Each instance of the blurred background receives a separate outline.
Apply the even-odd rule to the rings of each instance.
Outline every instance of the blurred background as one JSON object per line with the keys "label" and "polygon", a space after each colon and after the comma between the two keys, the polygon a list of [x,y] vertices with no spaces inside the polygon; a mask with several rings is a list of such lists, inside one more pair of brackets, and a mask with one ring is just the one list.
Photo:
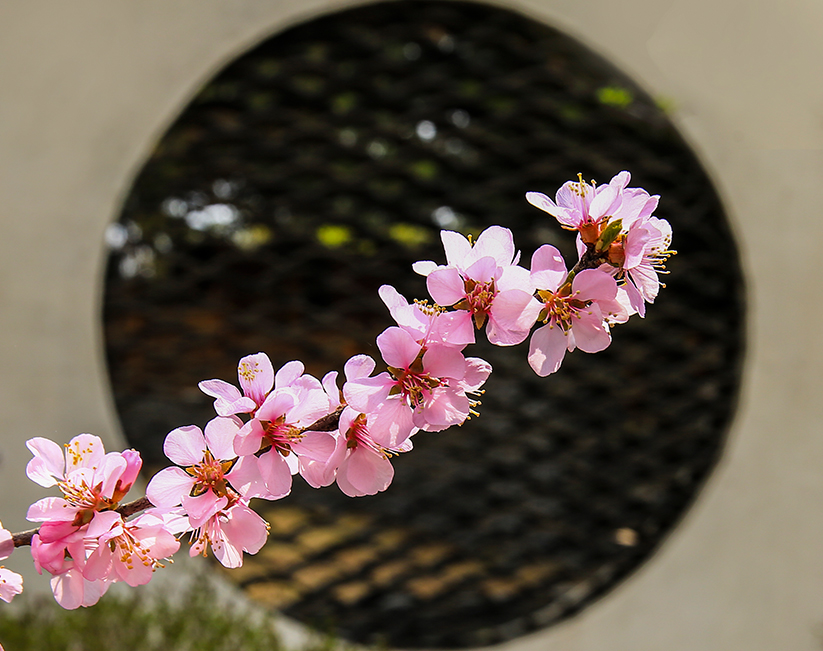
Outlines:
{"label": "blurred background", "polygon": [[[375,353],[374,339],[391,321],[375,290],[388,282],[409,298],[425,296],[425,281],[410,271],[416,259],[442,260],[440,228],[476,235],[492,223],[511,227],[525,263],[544,241],[574,258],[573,237],[522,198],[526,191],[553,192],[578,173],[602,183],[627,168],[633,184],[663,197],[657,215],[672,222],[677,257],[649,316],[615,329],[613,346],[597,356],[574,352],[557,375],[538,379],[525,364],[526,347],[472,349],[495,367],[478,417],[455,431],[416,436],[414,452],[394,459],[396,478],[386,494],[353,500],[331,487],[317,492],[298,480],[287,501],[258,505],[273,527],[268,545],[227,578],[255,603],[344,640],[406,648],[470,648],[498,643],[520,648],[561,640],[583,650],[607,638],[618,648],[696,648],[751,642],[751,648],[778,648],[789,639],[814,649],[823,600],[800,598],[823,570],[813,553],[823,522],[808,514],[823,483],[813,469],[822,447],[806,424],[814,418],[818,350],[803,333],[814,325],[816,278],[804,272],[814,257],[797,254],[815,241],[814,198],[821,125],[805,115],[816,99],[786,83],[779,59],[765,63],[757,35],[767,23],[776,39],[795,18],[773,22],[768,8],[719,7],[711,27],[695,33],[705,8],[635,2],[618,16],[603,7],[538,2],[520,5],[400,1],[352,7],[261,3],[85,4],[88,14],[46,2],[0,9],[22,37],[1,41],[0,76],[9,92],[0,106],[0,190],[8,205],[0,285],[5,301],[1,361],[9,431],[0,462],[0,485],[10,494],[3,524],[20,530],[26,505],[42,495],[24,483],[25,439],[40,434],[63,441],[84,430],[139,449],[151,470],[163,467],[162,439],[175,426],[206,423],[213,408],[195,384],[211,376],[234,382],[238,357],[265,350],[277,366],[298,358],[318,377],[360,352]],[[724,24],[738,48],[713,37]],[[27,589],[45,589],[28,570]],[[766,588],[789,599],[777,608]]]}

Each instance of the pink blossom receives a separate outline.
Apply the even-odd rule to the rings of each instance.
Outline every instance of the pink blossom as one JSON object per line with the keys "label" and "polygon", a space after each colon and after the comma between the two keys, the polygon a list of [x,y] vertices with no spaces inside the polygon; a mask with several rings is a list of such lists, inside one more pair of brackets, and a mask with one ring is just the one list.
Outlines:
{"label": "pink blossom", "polygon": [[218,502],[216,511],[206,519],[193,527],[192,542],[189,556],[206,555],[209,545],[220,563],[229,568],[241,567],[243,560],[243,553],[256,554],[266,542],[270,525],[249,507],[245,500],[239,498],[231,504],[227,498],[223,497]]}
{"label": "pink blossom", "polygon": [[393,479],[394,471],[389,457],[412,449],[412,440],[408,439],[395,448],[386,448],[376,443],[369,432],[368,419],[366,414],[359,413],[350,408],[346,408],[341,415],[339,433],[336,448],[328,464],[336,469],[335,479],[342,492],[351,497],[370,495],[386,490]]}
{"label": "pink blossom", "polygon": [[670,250],[672,233],[671,227],[667,221],[652,216],[635,222],[632,227],[622,234],[610,248],[609,255],[610,270],[603,264],[604,269],[625,281],[620,287],[626,294],[631,306],[641,317],[645,317],[645,303],[653,303],[659,291],[660,285],[659,274],[665,273],[665,262],[675,252]]}
{"label": "pink blossom", "polygon": [[264,486],[263,491],[255,494],[266,499],[279,499],[290,493],[293,474],[304,471],[307,463],[311,461],[326,462],[334,448],[334,438],[330,433],[310,431],[306,429],[319,419],[333,411],[339,403],[339,393],[335,396],[331,387],[334,375],[328,375],[324,380],[328,389],[315,378],[303,373],[303,363],[291,362],[278,371],[275,386],[264,402],[254,413],[252,418],[240,428],[234,442],[235,453],[248,463],[255,463]]}
{"label": "pink blossom", "polygon": [[653,212],[659,198],[650,196],[644,189],[627,187],[630,180],[630,172],[622,171],[611,179],[607,185],[596,186],[583,181],[582,175],[578,175],[578,181],[569,181],[563,184],[556,194],[556,203],[542,193],[530,192],[525,195],[529,203],[554,216],[565,227],[579,232],[584,244],[595,244],[606,225],[617,220],[621,220],[624,228],[628,228],[637,220],[649,216]]}
{"label": "pink blossom", "polygon": [[466,312],[447,312],[438,306],[431,306],[420,300],[410,304],[393,286],[383,285],[379,290],[379,295],[399,327],[407,332],[422,346],[434,344],[450,346],[460,349],[475,341],[474,328],[470,317],[466,318]]}
{"label": "pink blossom", "polygon": [[34,455],[27,467],[27,473],[32,480],[44,486],[57,485],[64,498],[49,497],[38,501],[28,509],[27,519],[52,525],[56,523],[70,523],[74,527],[79,527],[89,522],[96,511],[115,510],[130,489],[138,474],[142,464],[139,453],[133,450],[127,450],[121,453],[114,452],[106,454],[99,437],[84,434],[72,439],[66,447],[65,463],[58,445],[50,440],[38,437],[28,441],[27,445]]}
{"label": "pink blossom", "polygon": [[120,514],[112,511],[97,513],[89,525],[86,536],[97,541],[97,546],[86,559],[83,575],[88,580],[121,580],[134,587],[148,583],[156,569],[163,566],[159,559],[168,558],[178,550],[179,543],[172,533],[166,530],[161,520],[149,514],[142,515],[129,522],[124,521]]}
{"label": "pink blossom", "polygon": [[432,431],[439,431],[465,421],[473,407],[462,383],[467,373],[467,362],[460,351],[448,346],[431,346],[425,349],[406,331],[398,327],[390,327],[377,337],[377,344],[390,371],[373,377],[361,377],[345,383],[343,392],[347,402],[353,409],[369,415],[369,428],[371,436],[377,444],[390,449],[398,448],[416,428]]}
{"label": "pink blossom", "polygon": [[583,270],[577,273],[570,284],[566,281],[568,273],[561,255],[557,249],[550,245],[543,245],[535,253],[532,259],[532,277],[543,305],[539,320],[545,324],[532,334],[528,359],[530,364],[538,375],[545,376],[554,372],[559,368],[567,350],[571,351],[575,348],[591,353],[605,349],[612,342],[607,322],[625,319],[625,309],[616,298],[618,288],[613,278],[608,274],[596,269]]}
{"label": "pink blossom", "polygon": [[50,583],[55,599],[63,608],[71,610],[81,607],[93,606],[108,589],[112,582],[104,580],[91,581],[85,578],[82,572],[73,560],[68,560],[65,569],[60,573],[52,576]]}
{"label": "pink blossom", "polygon": [[427,285],[430,295],[441,306],[455,306],[463,321],[463,327],[471,327],[471,320],[479,328],[485,324],[488,340],[495,345],[515,345],[525,340],[541,306],[531,297],[534,291],[528,271],[517,265],[519,255],[515,249],[511,231],[497,225],[484,230],[475,242],[451,231],[440,231],[448,264],[444,266],[436,266],[430,261],[419,262],[414,265],[415,271],[427,276]]}
{"label": "pink blossom", "polygon": [[262,404],[274,385],[274,371],[270,360],[266,354],[261,352],[257,354],[244,357],[238,362],[238,377],[243,393],[236,387],[222,380],[214,379],[201,381],[198,386],[206,394],[215,398],[214,408],[217,414],[224,417],[240,413],[250,413]]}
{"label": "pink blossom", "polygon": [[[309,484],[317,488],[328,485],[337,480],[338,485],[345,494],[353,497],[375,494],[386,489],[390,483],[394,473],[389,458],[393,455],[411,449],[411,441],[407,440],[396,448],[387,448],[380,445],[373,440],[369,431],[367,416],[347,406],[340,415],[338,431],[334,432],[335,440],[335,449],[326,462],[312,461],[308,463],[303,475]],[[345,369],[346,382],[368,377],[374,369],[375,363],[371,357],[364,355],[357,355],[346,362]]]}
{"label": "pink blossom", "polygon": [[[8,603],[12,600],[14,596],[21,593],[23,589],[23,581],[22,576],[15,572],[0,566],[0,599]],[[4,560],[9,557],[14,550],[14,544],[11,532],[2,527],[2,523],[0,523],[0,561]]]}
{"label": "pink blossom", "polygon": [[232,485],[237,458],[234,452],[234,439],[243,423],[235,416],[224,418],[218,417],[206,424],[205,433],[195,426],[187,426],[175,429],[167,435],[164,444],[164,454],[180,467],[168,467],[157,473],[150,481],[145,494],[156,507],[167,508],[182,504],[188,514],[195,517],[209,517],[215,510],[217,502],[222,498],[239,495],[237,488]]}

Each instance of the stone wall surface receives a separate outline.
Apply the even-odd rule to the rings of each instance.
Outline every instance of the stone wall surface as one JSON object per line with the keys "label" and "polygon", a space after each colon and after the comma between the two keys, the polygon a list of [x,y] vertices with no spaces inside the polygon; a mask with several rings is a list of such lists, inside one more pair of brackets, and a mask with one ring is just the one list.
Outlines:
{"label": "stone wall surface", "polygon": [[[823,348],[815,336],[821,309],[816,299],[822,292],[813,257],[823,224],[817,216],[823,193],[823,88],[814,82],[823,51],[823,6],[802,0],[781,3],[635,0],[623,3],[532,0],[500,4],[566,31],[608,59],[673,108],[672,117],[715,180],[738,240],[748,288],[748,342],[740,406],[723,457],[692,509],[652,559],[613,592],[567,623],[504,645],[517,650],[553,648],[575,651],[602,649],[819,649],[818,631],[823,618],[823,511],[823,441],[818,434]],[[8,2],[0,6],[0,201],[4,229],[0,244],[0,408],[5,426],[0,469],[4,527],[25,529],[24,509],[44,493],[25,478],[25,439],[39,434],[61,440],[86,430],[101,435],[112,449],[123,445],[104,364],[100,318],[106,225],[118,215],[122,198],[155,143],[203,82],[232,58],[276,31],[350,3],[311,0],[299,4],[256,0],[177,2],[78,1]],[[27,588],[45,590],[47,581],[26,571]],[[24,552],[5,563],[17,570],[27,566]]]}

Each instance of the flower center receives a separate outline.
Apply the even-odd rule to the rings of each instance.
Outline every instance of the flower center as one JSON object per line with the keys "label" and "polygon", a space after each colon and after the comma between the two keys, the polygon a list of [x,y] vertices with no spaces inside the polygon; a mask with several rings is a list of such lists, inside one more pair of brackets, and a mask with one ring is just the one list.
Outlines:
{"label": "flower center", "polygon": [[573,295],[563,295],[546,290],[539,290],[538,295],[544,303],[544,308],[541,312],[538,318],[544,323],[558,324],[566,332],[572,327],[572,323],[575,318],[580,318],[577,313],[588,306],[591,302],[581,300],[573,297],[580,292],[577,292]]}
{"label": "flower center", "polygon": [[433,389],[447,384],[447,380],[433,377],[428,373],[423,371],[422,364],[422,350],[421,353],[409,369],[403,369],[392,367],[387,368],[397,382],[390,391],[390,395],[401,394],[411,407],[415,409],[424,402],[426,398],[430,396]]}
{"label": "flower center", "polygon": [[268,422],[265,426],[264,431],[264,438],[263,445],[269,444],[284,456],[288,456],[291,452],[291,445],[299,441],[303,438],[303,434],[300,428],[285,422],[285,416],[281,416],[277,420]]}
{"label": "flower center", "polygon": [[484,283],[478,282],[471,279],[464,279],[465,298],[453,306],[457,309],[469,311],[473,316],[477,328],[481,328],[484,324],[490,312],[493,301],[497,293],[494,280]]}
{"label": "flower center", "polygon": [[118,502],[104,497],[99,493],[103,486],[91,487],[83,479],[78,485],[64,480],[57,483],[67,502],[79,510],[73,523],[77,526],[91,522],[94,512],[117,508]]}
{"label": "flower center", "polygon": [[224,477],[231,469],[237,459],[219,462],[210,451],[206,450],[202,461],[195,465],[187,467],[183,470],[196,479],[191,492],[192,497],[200,495],[211,489],[219,497],[228,496],[228,487]]}
{"label": "flower center", "polygon": [[345,435],[347,440],[347,448],[352,449],[362,446],[369,448],[386,458],[399,454],[400,450],[385,448],[374,442],[367,428],[367,422],[366,415],[361,413],[355,419]]}

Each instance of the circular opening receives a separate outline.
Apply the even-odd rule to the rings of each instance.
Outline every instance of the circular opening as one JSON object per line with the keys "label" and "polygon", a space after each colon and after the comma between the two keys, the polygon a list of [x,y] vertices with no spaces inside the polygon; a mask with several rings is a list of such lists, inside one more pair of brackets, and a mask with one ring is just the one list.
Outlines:
{"label": "circular opening", "polygon": [[441,260],[440,228],[475,233],[496,222],[512,229],[525,258],[545,241],[574,256],[573,238],[522,198],[529,189],[550,193],[579,172],[604,183],[623,168],[633,172],[632,183],[662,197],[657,215],[670,221],[678,254],[669,265],[668,285],[647,316],[615,329],[613,346],[599,355],[570,354],[556,375],[540,379],[527,367],[525,347],[497,348],[481,344],[471,351],[494,365],[479,418],[440,434],[418,434],[413,453],[395,458],[396,478],[388,491],[372,498],[348,499],[333,486],[316,492],[298,481],[287,500],[258,505],[273,527],[268,545],[231,576],[258,600],[353,641],[407,647],[471,647],[503,641],[559,621],[586,606],[644,561],[681,517],[716,460],[735,405],[742,355],[742,287],[735,246],[711,182],[660,108],[630,80],[569,37],[508,10],[462,2],[391,2],[331,14],[276,35],[236,60],[204,87],[166,134],[138,176],[107,238],[111,249],[105,288],[105,341],[115,401],[127,436],[152,465],[163,466],[162,440],[170,429],[212,418],[211,400],[198,391],[196,382],[216,376],[233,382],[239,357],[265,350],[277,366],[299,358],[316,377],[341,366],[351,354],[375,352],[374,337],[391,323],[376,289],[387,282],[409,297],[424,297],[425,283],[409,269],[416,259]]}

